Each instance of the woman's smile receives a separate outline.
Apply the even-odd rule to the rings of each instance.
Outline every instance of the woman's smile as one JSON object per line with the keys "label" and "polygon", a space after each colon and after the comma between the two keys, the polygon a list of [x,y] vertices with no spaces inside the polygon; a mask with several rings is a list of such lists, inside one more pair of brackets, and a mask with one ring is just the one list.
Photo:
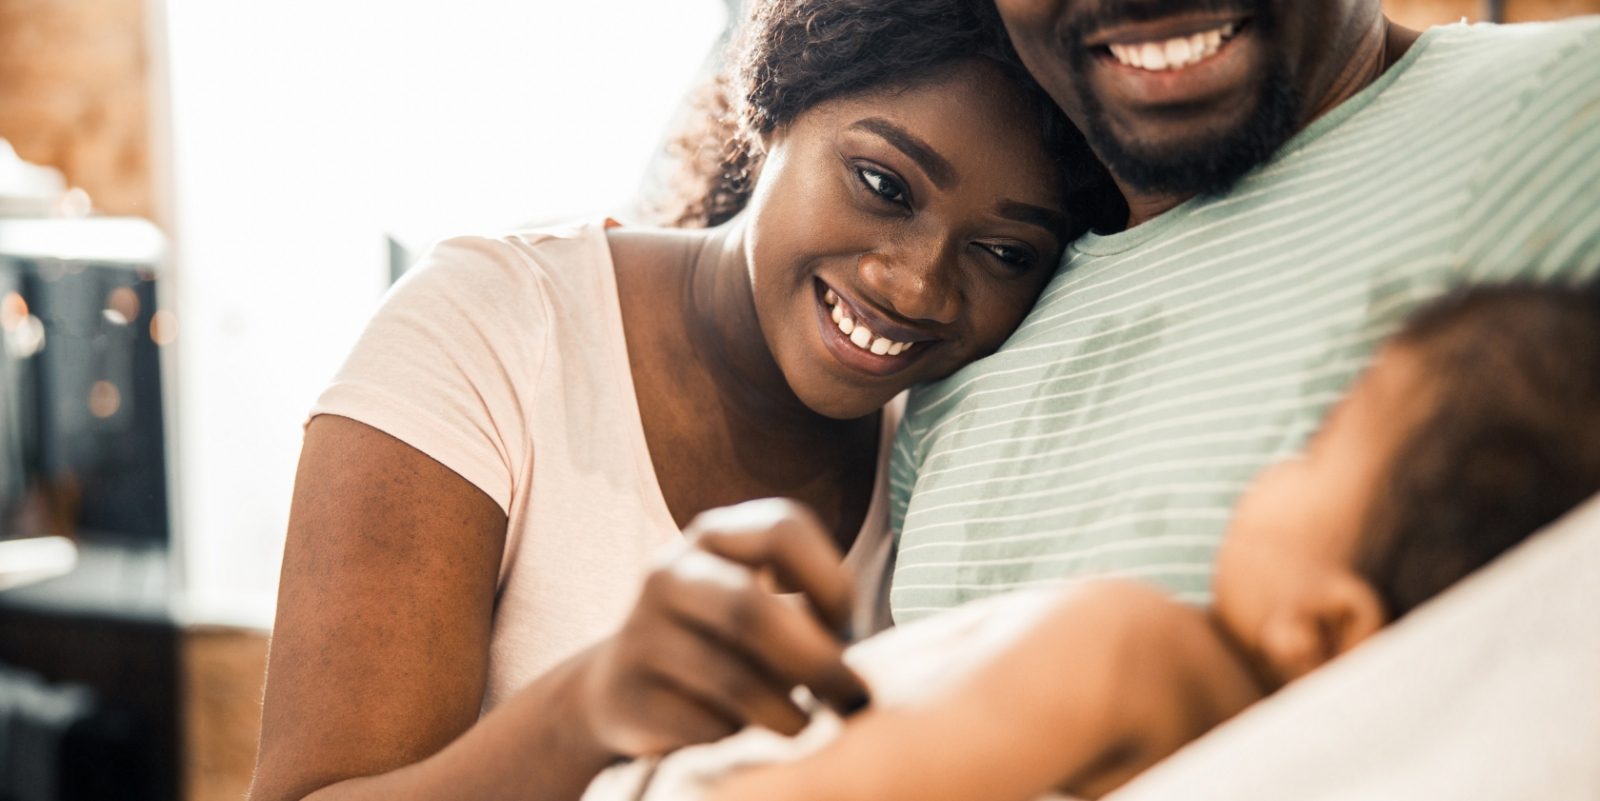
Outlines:
{"label": "woman's smile", "polygon": [[848,368],[874,376],[888,376],[899,372],[910,366],[939,341],[938,336],[892,323],[878,314],[867,304],[817,278],[814,282],[819,330],[824,346],[840,362]]}
{"label": "woman's smile", "polygon": [[941,378],[996,349],[1019,323],[1052,273],[1065,237],[1063,178],[1037,127],[1017,124],[1038,112],[1035,99],[1018,89],[998,65],[963,59],[920,83],[833,98],[818,104],[763,139],[764,162],[748,211],[735,224],[742,225],[744,269],[736,277],[749,282],[756,320],[771,357],[793,395],[813,412],[839,420],[868,416],[914,384]]}

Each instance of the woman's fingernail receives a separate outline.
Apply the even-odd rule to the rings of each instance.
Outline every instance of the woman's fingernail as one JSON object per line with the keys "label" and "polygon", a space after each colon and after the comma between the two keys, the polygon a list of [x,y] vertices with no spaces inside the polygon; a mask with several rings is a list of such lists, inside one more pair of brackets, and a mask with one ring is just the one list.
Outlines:
{"label": "woman's fingernail", "polygon": [[870,705],[870,699],[867,693],[864,692],[859,695],[849,700],[842,704],[839,710],[841,715],[845,717],[850,717],[858,713]]}
{"label": "woman's fingernail", "polygon": [[853,623],[847,621],[835,629],[834,634],[840,642],[847,644],[855,642],[855,631]]}

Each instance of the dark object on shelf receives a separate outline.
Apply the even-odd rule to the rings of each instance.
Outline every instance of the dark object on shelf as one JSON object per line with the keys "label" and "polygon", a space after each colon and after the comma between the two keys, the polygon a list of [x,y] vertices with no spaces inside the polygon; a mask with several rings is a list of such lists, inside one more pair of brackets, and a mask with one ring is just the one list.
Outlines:
{"label": "dark object on shelf", "polygon": [[170,538],[159,341],[172,336],[172,317],[159,312],[157,296],[157,269],[164,252],[160,234],[143,221],[111,219],[0,220],[0,539],[55,535],[86,541],[129,541],[164,544]]}
{"label": "dark object on shelf", "polygon": [[[11,665],[12,676],[23,671],[38,676],[45,690],[60,693],[54,716],[37,716],[29,730],[32,746],[25,755],[27,775],[0,776],[0,801],[70,801],[112,799],[123,801],[161,801],[180,798],[178,632],[170,621],[50,611],[8,601],[9,593],[0,593],[0,663]],[[10,757],[14,743],[0,743],[0,750]]]}
{"label": "dark object on shelf", "polygon": [[114,798],[129,801],[157,801],[151,776],[152,756],[151,741],[143,734],[149,727],[138,711],[123,705],[109,704],[88,688],[70,684],[49,684],[36,675],[0,664],[0,798],[4,801],[89,801]]}
{"label": "dark object on shelf", "polygon": [[55,761],[34,759],[29,796],[0,788],[0,801],[180,798],[178,629],[169,610],[170,523],[160,351],[176,334],[172,315],[158,306],[158,274],[165,247],[160,233],[144,221],[116,219],[0,219],[0,539],[15,547],[20,539],[57,535],[75,541],[75,568],[69,573],[0,590],[0,662],[36,675],[49,687],[80,687],[91,702],[34,742]]}

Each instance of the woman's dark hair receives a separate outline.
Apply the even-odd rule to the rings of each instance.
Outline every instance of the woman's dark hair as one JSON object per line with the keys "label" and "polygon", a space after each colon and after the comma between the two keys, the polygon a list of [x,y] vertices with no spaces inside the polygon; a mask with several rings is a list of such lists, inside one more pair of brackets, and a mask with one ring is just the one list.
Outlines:
{"label": "woman's dark hair", "polygon": [[976,58],[991,61],[1024,92],[1037,115],[1046,150],[1054,157],[1064,183],[1071,239],[1089,228],[1108,229],[1123,225],[1127,206],[1083,138],[1026,71],[1011,45],[991,0],[754,0],[753,11],[736,39],[728,68],[699,98],[698,128],[676,138],[672,155],[681,162],[678,209],[664,215],[669,223],[685,227],[715,226],[733,217],[745,207],[762,162],[757,138],[783,127],[819,103],[886,85],[907,86],[938,75],[946,67]]}
{"label": "woman's dark hair", "polygon": [[1391,617],[1397,619],[1600,491],[1600,295],[1592,289],[1500,284],[1460,290],[1430,304],[1411,317],[1391,342],[1419,357],[1421,384],[1434,399],[1422,422],[1406,436],[1387,470],[1368,517],[1358,568],[1380,594]]}

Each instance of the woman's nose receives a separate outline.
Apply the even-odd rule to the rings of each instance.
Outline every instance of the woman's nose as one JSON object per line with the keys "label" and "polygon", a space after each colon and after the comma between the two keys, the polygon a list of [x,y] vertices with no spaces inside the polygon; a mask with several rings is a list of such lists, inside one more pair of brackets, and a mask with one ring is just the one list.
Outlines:
{"label": "woman's nose", "polygon": [[959,290],[954,279],[954,258],[943,247],[917,251],[909,249],[898,253],[870,252],[861,256],[858,263],[858,270],[865,287],[893,312],[910,321],[928,321],[947,326],[956,321],[959,311]]}

